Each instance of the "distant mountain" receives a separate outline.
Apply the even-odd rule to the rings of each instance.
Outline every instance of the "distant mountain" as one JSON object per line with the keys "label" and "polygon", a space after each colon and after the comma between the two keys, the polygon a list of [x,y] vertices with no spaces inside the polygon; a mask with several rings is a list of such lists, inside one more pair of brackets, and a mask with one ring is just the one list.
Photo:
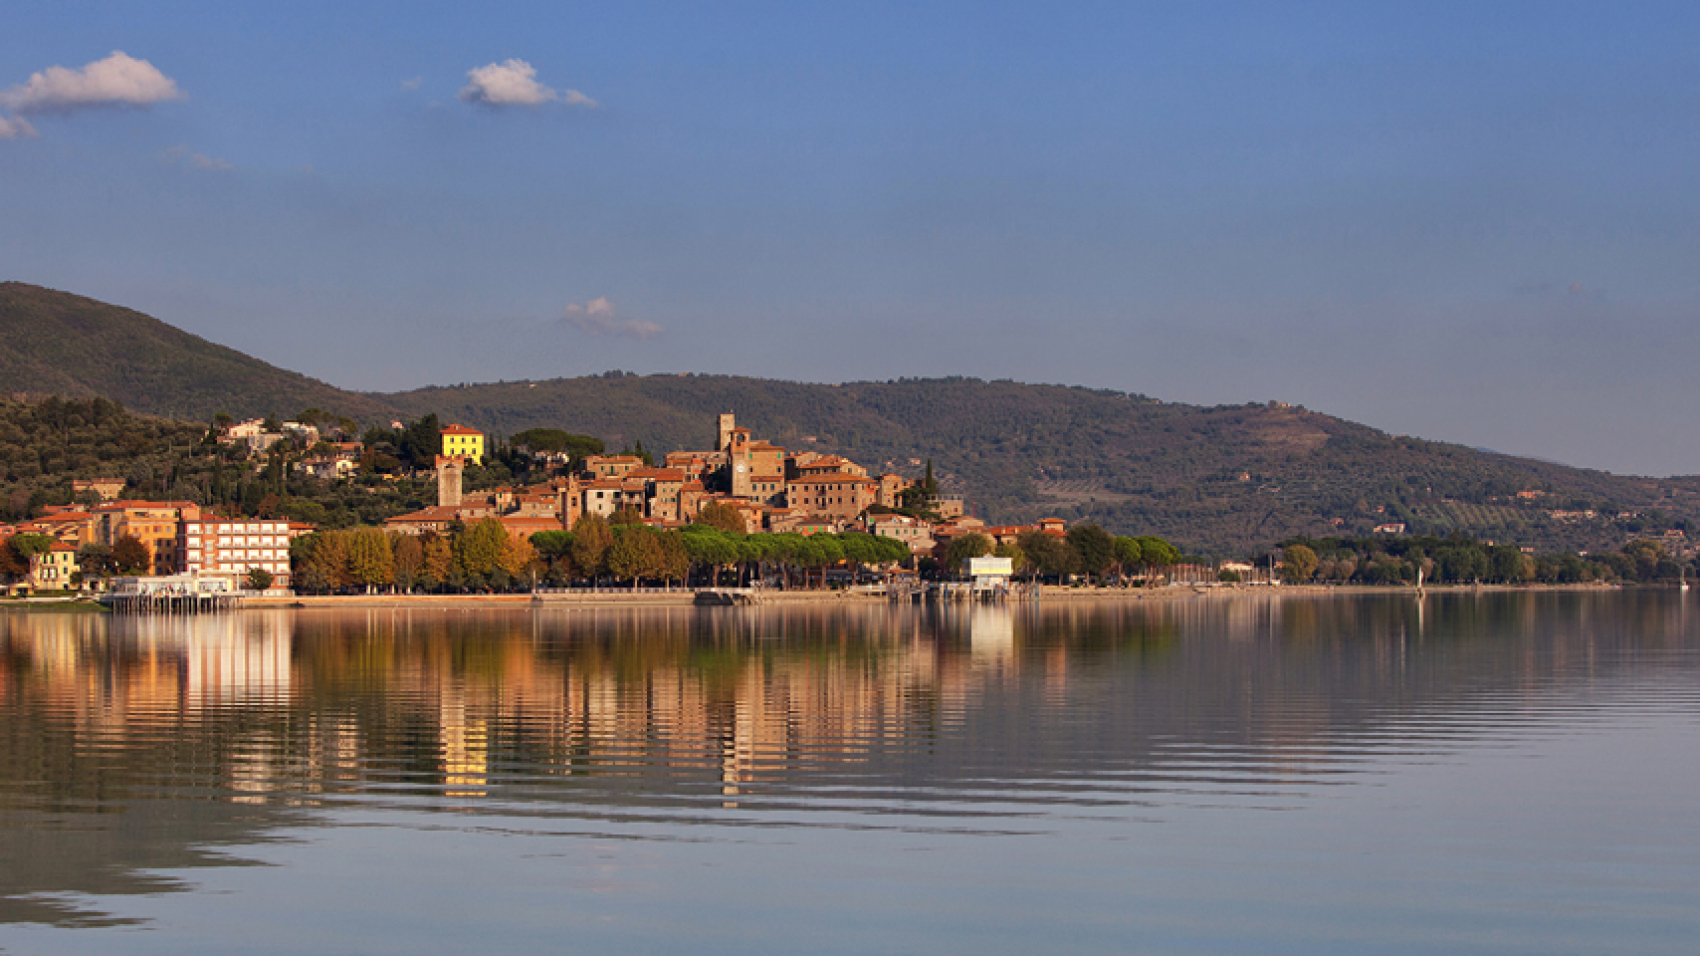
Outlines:
{"label": "distant mountain", "polygon": [[10,392],[43,393],[82,398],[99,396],[118,401],[134,410],[161,416],[204,421],[220,411],[242,418],[276,412],[290,414],[309,407],[334,408],[344,414],[375,417],[387,413],[380,402],[274,366],[178,329],[139,312],[87,298],[17,282],[0,282],[0,386]]}
{"label": "distant mountain", "polygon": [[1683,529],[1700,535],[1700,478],[1639,479],[1390,434],[1330,416],[1282,404],[1198,407],[1113,391],[956,378],[823,385],[716,375],[605,375],[543,381],[428,388],[394,394],[350,393],[221,347],[130,310],[16,283],[0,284],[0,390],[114,398],[137,411],[203,420],[215,412],[288,415],[310,406],[368,421],[433,413],[501,435],[541,426],[600,436],[614,450],[638,443],[655,452],[712,446],[715,414],[731,411],[758,436],[790,448],[841,453],[873,468],[917,476],[929,458],[947,488],[965,494],[975,512],[997,523],[1048,516],[1095,520],[1118,533],[1161,534],[1191,549],[1217,554],[1245,553],[1286,537],[1369,534],[1378,526],[1403,525],[1408,533],[1457,533],[1545,549],[1616,549],[1631,537]]}

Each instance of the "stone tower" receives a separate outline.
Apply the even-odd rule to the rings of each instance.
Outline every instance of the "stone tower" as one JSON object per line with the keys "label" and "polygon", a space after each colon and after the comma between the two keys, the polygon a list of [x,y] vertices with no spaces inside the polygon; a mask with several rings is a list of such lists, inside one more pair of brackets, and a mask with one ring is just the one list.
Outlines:
{"label": "stone tower", "polygon": [[717,421],[718,438],[715,450],[725,452],[731,440],[732,433],[736,427],[735,416],[732,412],[719,415]]}
{"label": "stone tower", "polygon": [[[749,450],[750,434],[747,429],[735,428],[731,431],[726,449],[731,483],[731,494],[738,497],[749,497],[753,493],[750,455]],[[728,419],[732,416],[723,416]]]}
{"label": "stone tower", "polygon": [[438,504],[442,506],[457,507],[462,503],[462,483],[464,464],[464,459],[457,456],[437,456],[436,461],[436,468],[438,491]]}

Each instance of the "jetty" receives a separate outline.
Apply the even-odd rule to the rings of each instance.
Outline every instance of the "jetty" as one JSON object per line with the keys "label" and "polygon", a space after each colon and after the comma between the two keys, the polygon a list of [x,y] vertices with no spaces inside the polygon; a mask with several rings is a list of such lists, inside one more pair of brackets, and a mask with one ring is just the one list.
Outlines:
{"label": "jetty", "polygon": [[111,589],[96,599],[114,612],[144,614],[184,614],[236,610],[243,606],[247,593],[237,587],[233,576],[190,573],[155,577],[121,577],[113,579]]}

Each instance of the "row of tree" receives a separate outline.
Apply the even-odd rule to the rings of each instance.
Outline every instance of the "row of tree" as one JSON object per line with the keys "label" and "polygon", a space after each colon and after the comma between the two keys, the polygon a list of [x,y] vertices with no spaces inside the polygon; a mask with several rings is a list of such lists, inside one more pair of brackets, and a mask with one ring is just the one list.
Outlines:
{"label": "row of tree", "polygon": [[741,583],[777,574],[794,583],[825,582],[825,568],[840,565],[886,565],[909,557],[907,544],[866,534],[745,534],[698,523],[679,529],[659,530],[621,517],[617,524],[593,514],[579,520],[573,532],[543,531],[528,538],[510,535],[497,519],[484,519],[444,534],[406,535],[371,527],[317,532],[298,539],[290,545],[295,589],[308,593],[328,593],[352,590],[452,591],[496,591],[607,580],[630,584],[715,583],[732,573]]}
{"label": "row of tree", "polygon": [[1447,538],[1419,537],[1398,539],[1364,538],[1296,539],[1283,544],[1281,574],[1289,583],[1413,584],[1420,578],[1427,582],[1466,584],[1570,583],[1607,582],[1648,583],[1679,580],[1688,566],[1672,557],[1661,542],[1646,539],[1634,540],[1617,552],[1529,554],[1512,545],[1496,545],[1456,536]]}
{"label": "row of tree", "polygon": [[1131,577],[1142,576],[1148,578],[1180,560],[1180,551],[1164,539],[1152,536],[1114,536],[1094,523],[1076,524],[1063,536],[1036,530],[1024,532],[1012,543],[997,544],[990,536],[974,533],[954,537],[947,546],[943,561],[945,574],[958,572],[966,560],[987,555],[1011,558],[1015,571],[1032,579],[1049,578],[1060,580],[1079,575],[1094,583],[1101,583],[1110,576],[1124,583]]}

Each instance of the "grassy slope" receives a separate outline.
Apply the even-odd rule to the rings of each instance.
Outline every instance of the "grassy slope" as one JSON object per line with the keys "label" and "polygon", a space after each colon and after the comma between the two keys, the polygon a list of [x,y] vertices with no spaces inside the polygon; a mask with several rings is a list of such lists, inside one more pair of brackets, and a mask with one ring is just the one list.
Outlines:
{"label": "grassy slope", "polygon": [[0,284],[0,387],[7,391],[85,398],[102,395],[140,412],[203,421],[220,411],[243,417],[275,413],[286,415],[315,406],[353,415],[386,415],[380,402],[271,365],[180,330],[141,313],[74,295],[15,282]]}

